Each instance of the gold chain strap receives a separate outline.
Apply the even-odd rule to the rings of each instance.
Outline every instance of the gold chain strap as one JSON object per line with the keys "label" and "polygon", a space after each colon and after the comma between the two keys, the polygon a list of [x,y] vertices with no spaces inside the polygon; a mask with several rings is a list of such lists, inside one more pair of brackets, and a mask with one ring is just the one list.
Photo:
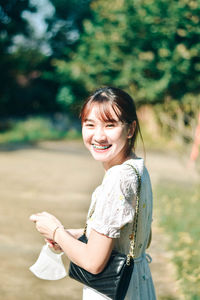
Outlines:
{"label": "gold chain strap", "polygon": [[138,185],[136,193],[136,201],[135,214],[133,223],[132,232],[129,236],[130,242],[129,254],[127,255],[127,259],[126,264],[129,265],[130,265],[130,260],[135,258],[136,239],[137,228],[138,224],[139,208],[140,191],[141,189],[141,177],[139,174],[139,173],[136,168],[131,165],[130,165],[134,170],[137,176],[138,181]]}
{"label": "gold chain strap", "polygon": [[[95,202],[90,212],[88,219],[90,219],[92,216],[95,210],[96,202]],[[83,234],[86,235],[87,227],[87,221],[84,228],[84,230]]]}
{"label": "gold chain strap", "polygon": [[[131,165],[127,164],[133,168],[137,176],[138,180],[138,187],[136,193],[136,201],[135,214],[133,223],[132,232],[129,236],[130,242],[129,254],[127,254],[127,259],[126,264],[129,265],[130,265],[130,260],[134,258],[135,258],[135,254],[136,242],[136,235],[138,223],[139,207],[139,202],[141,186],[141,178],[136,168]],[[92,216],[95,210],[96,202],[95,202],[90,212],[88,219],[90,219]],[[87,221],[84,228],[84,235],[86,235],[87,227]]]}

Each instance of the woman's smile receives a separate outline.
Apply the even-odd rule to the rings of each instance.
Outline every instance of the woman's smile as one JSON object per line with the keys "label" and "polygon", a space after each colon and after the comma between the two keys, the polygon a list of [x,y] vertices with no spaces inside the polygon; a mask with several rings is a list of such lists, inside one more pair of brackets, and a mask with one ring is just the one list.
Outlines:
{"label": "woman's smile", "polygon": [[112,116],[112,120],[102,120],[99,116],[99,105],[93,105],[91,109],[83,123],[82,131],[84,143],[93,156],[95,160],[102,162],[106,170],[112,166],[116,164],[122,163],[126,158],[125,156],[127,145],[128,140],[127,136],[128,132],[127,125],[121,122],[111,107],[110,109],[110,113]]}
{"label": "woman's smile", "polygon": [[92,144],[92,145],[94,149],[94,151],[99,152],[105,152],[109,149],[111,149],[109,148],[113,145],[102,145]]}

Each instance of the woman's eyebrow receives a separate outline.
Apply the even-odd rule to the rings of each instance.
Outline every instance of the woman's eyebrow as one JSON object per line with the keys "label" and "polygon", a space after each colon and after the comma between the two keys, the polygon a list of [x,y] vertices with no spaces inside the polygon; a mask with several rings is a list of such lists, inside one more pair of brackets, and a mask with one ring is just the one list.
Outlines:
{"label": "woman's eyebrow", "polygon": [[108,123],[117,123],[118,121],[114,119],[110,119],[104,122]]}
{"label": "woman's eyebrow", "polygon": [[94,122],[94,120],[86,118],[84,121],[85,122]]}
{"label": "woman's eyebrow", "polygon": [[[107,120],[102,120],[103,122],[108,123],[116,123],[119,121],[115,119],[109,119]],[[87,118],[83,121],[86,122],[90,122],[94,123],[95,121],[95,120]]]}

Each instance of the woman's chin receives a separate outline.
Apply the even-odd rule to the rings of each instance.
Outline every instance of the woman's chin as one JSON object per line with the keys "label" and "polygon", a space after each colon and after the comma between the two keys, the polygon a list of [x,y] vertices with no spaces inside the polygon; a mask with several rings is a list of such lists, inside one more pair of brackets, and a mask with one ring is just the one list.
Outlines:
{"label": "woman's chin", "polygon": [[97,161],[102,162],[106,162],[107,160],[105,157],[105,156],[94,153],[92,153],[93,158]]}
{"label": "woman's chin", "polygon": [[104,162],[109,161],[109,155],[108,151],[103,151],[105,152],[101,151],[98,151],[92,150],[91,153],[93,157],[96,161]]}

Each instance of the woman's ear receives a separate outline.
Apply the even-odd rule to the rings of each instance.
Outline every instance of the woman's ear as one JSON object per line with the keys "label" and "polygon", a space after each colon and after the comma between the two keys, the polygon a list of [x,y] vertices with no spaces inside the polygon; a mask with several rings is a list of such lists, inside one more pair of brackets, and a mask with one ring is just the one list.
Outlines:
{"label": "woman's ear", "polygon": [[134,121],[129,125],[128,132],[128,136],[127,134],[128,139],[131,139],[133,137],[136,127],[136,121]]}

